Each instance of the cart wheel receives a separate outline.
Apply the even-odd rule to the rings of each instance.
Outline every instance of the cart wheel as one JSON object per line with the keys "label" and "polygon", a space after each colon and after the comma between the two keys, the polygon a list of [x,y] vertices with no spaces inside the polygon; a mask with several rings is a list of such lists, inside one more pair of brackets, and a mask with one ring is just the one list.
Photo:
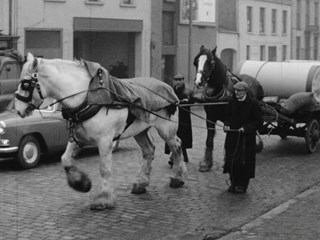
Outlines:
{"label": "cart wheel", "polygon": [[319,124],[317,120],[316,119],[312,119],[311,121],[307,123],[305,135],[306,145],[307,149],[309,153],[312,153],[316,151],[319,139]]}

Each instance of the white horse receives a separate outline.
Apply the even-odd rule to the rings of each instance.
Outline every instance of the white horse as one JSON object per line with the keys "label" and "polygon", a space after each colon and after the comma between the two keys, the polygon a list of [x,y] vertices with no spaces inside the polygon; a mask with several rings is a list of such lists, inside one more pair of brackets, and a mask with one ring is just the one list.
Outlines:
{"label": "white horse", "polygon": [[[122,139],[133,137],[141,148],[143,159],[140,170],[135,179],[132,189],[132,194],[137,194],[146,192],[146,188],[149,184],[150,178],[152,160],[154,159],[155,147],[152,140],[149,136],[148,131],[150,127],[155,127],[160,136],[170,147],[174,163],[172,169],[173,176],[171,178],[170,187],[177,188],[183,186],[186,175],[186,168],[181,151],[181,140],[177,137],[176,133],[178,126],[178,115],[176,110],[172,115],[166,106],[160,110],[149,112],[148,121],[142,121],[136,117],[130,126],[126,120],[131,110],[127,107],[111,108],[107,106],[102,106],[100,110],[91,118],[78,122],[69,128],[70,136],[75,140],[68,142],[65,152],[62,156],[62,164],[66,172],[68,182],[71,187],[78,191],[87,192],[91,190],[91,182],[87,174],[79,170],[74,164],[74,160],[80,149],[79,144],[90,144],[95,146],[99,149],[100,161],[101,189],[90,208],[99,210],[114,207],[115,203],[115,195],[111,180],[112,170],[112,144],[114,139],[118,136]],[[86,67],[79,62],[56,59],[49,60],[35,57],[29,52],[21,74],[21,80],[16,93],[15,107],[18,114],[23,118],[30,115],[34,109],[39,107],[44,99],[50,97],[61,101],[64,108],[69,109],[75,109],[82,104],[86,98],[91,77]],[[159,81],[151,79],[159,83],[158,89],[170,87]]]}

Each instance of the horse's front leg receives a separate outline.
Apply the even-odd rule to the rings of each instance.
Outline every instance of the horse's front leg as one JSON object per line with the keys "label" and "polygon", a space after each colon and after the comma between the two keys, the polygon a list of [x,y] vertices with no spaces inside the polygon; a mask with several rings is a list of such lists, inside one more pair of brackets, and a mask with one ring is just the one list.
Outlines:
{"label": "horse's front leg", "polygon": [[70,143],[69,141],[67,147],[61,158],[63,167],[65,169],[69,186],[78,191],[85,192],[86,192],[90,191],[91,187],[91,181],[86,173],[83,172],[78,169],[73,163],[74,158],[75,158],[81,149],[78,146],[75,142]]}
{"label": "horse's front leg", "polygon": [[171,178],[170,187],[174,188],[178,188],[183,186],[186,178],[187,171],[185,163],[183,157],[182,152],[181,141],[176,135],[173,139],[168,142],[167,143],[172,151],[173,163],[172,169],[174,176]]}
{"label": "horse's front leg", "polygon": [[94,200],[93,204],[91,205],[91,209],[94,210],[102,210],[107,208],[110,209],[114,207],[115,203],[115,198],[114,189],[111,181],[112,171],[112,139],[108,138],[103,138],[98,144],[100,159],[100,163],[101,185],[100,191],[99,193]]}
{"label": "horse's front leg", "polygon": [[136,141],[140,147],[142,151],[142,157],[143,157],[140,170],[134,182],[133,187],[131,193],[136,194],[144,193],[146,192],[146,188],[149,184],[150,180],[150,175],[152,167],[151,168],[152,161],[154,158],[155,146],[153,142],[148,133],[148,129],[146,129],[134,137]]}
{"label": "horse's front leg", "polygon": [[206,145],[205,154],[204,158],[200,161],[199,167],[199,171],[201,172],[205,172],[210,171],[213,165],[213,155],[214,143],[215,129],[215,125],[213,122],[209,121],[207,121],[207,132]]}

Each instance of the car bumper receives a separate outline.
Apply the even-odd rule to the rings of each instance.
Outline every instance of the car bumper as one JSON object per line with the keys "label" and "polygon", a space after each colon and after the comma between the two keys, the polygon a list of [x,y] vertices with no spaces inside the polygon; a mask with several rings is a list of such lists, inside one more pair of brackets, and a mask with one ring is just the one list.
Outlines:
{"label": "car bumper", "polygon": [[17,152],[18,151],[18,147],[0,147],[0,157],[3,155],[5,155]]}

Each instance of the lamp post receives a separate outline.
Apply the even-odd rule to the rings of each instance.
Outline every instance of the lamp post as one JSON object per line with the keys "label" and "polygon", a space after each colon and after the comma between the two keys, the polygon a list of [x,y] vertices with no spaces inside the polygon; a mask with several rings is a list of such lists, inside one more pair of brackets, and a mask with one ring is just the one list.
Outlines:
{"label": "lamp post", "polygon": [[189,33],[188,50],[188,81],[190,81],[191,77],[191,65],[192,43],[192,28],[193,24],[192,19],[193,21],[193,16],[192,1],[194,0],[189,0]]}

